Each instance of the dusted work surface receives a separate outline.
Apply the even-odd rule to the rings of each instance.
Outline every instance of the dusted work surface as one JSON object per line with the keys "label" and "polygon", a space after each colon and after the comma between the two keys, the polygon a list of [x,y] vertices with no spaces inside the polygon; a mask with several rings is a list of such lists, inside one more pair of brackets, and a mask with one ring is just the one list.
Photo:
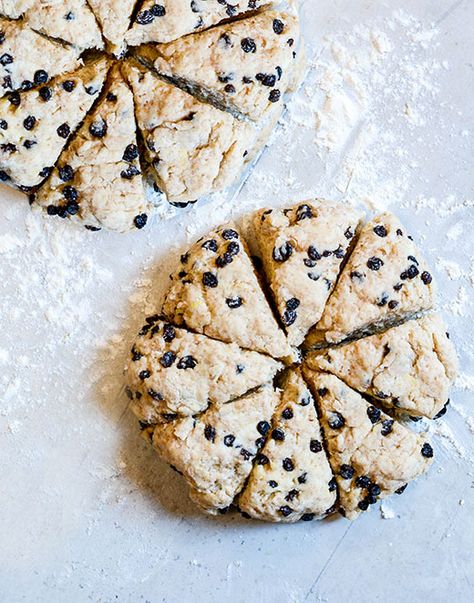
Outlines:
{"label": "dusted work surface", "polygon": [[[0,197],[0,424],[1,436],[0,599],[7,602],[118,601],[180,602],[185,601],[332,601],[472,600],[474,565],[471,552],[474,535],[474,444],[472,306],[474,279],[474,180],[473,173],[474,5],[473,1],[368,2],[306,0],[301,3],[311,71],[263,157],[238,195],[227,205],[221,195],[214,202],[162,217],[167,221],[128,236],[92,232],[31,213],[23,196],[2,187]],[[153,313],[177,256],[192,240],[228,218],[237,218],[262,205],[281,205],[315,195],[351,201],[363,207],[394,210],[415,235],[427,259],[436,269],[442,309],[461,357],[461,371],[448,414],[430,428],[438,452],[431,472],[399,497],[378,505],[353,524],[343,519],[284,526],[250,523],[236,515],[215,519],[200,515],[188,500],[183,482],[140,438],[121,386],[120,373],[145,307]]]}

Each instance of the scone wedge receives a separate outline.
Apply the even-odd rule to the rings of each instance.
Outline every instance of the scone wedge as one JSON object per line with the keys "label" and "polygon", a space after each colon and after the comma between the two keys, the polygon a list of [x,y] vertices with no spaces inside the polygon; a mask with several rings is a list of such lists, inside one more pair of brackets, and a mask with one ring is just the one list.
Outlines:
{"label": "scone wedge", "polygon": [[0,98],[0,180],[21,188],[29,188],[37,185],[49,175],[63,148],[87,113],[103,87],[107,72],[108,64],[107,59],[100,58],[73,72],[58,76],[46,85],[23,92],[18,95],[19,103],[14,103],[7,97]]}
{"label": "scone wedge", "polygon": [[440,315],[429,315],[420,319],[411,321],[380,334],[375,335],[338,347],[328,349],[309,355],[306,360],[308,367],[334,374],[354,389],[379,401],[385,407],[414,416],[424,416],[428,418],[435,418],[444,412],[449,398],[449,391],[457,375],[458,364],[455,350],[446,333],[446,328]]}
{"label": "scone wedge", "polygon": [[137,0],[86,0],[94,13],[97,20],[101,28],[103,35],[107,42],[108,49],[117,57],[121,57],[126,50],[125,36],[130,24],[132,14],[137,3]]}
{"label": "scone wedge", "polygon": [[161,74],[199,98],[233,114],[238,118],[257,120],[276,105],[283,104],[285,92],[294,89],[301,73],[304,56],[298,20],[295,15],[273,11],[264,11],[254,16],[224,24],[203,32],[187,36],[168,44],[139,48],[136,54],[149,64],[153,62],[154,68]]}
{"label": "scone wedge", "polygon": [[115,65],[109,74],[107,83],[101,97],[78,131],[75,137],[59,158],[58,164],[47,181],[36,194],[35,202],[49,214],[78,221],[91,229],[99,229],[103,227],[121,232],[146,226],[150,203],[145,199],[138,155],[133,95],[121,74],[119,66]]}
{"label": "scone wedge", "polygon": [[305,377],[316,399],[320,418],[326,441],[329,458],[337,483],[339,495],[340,512],[349,519],[354,519],[378,500],[403,491],[407,483],[415,479],[427,471],[433,460],[433,449],[425,436],[412,431],[365,401],[359,394],[350,388],[335,376],[311,371],[306,368]]}
{"label": "scone wedge", "polygon": [[181,256],[180,266],[171,276],[172,283],[164,301],[162,312],[171,321],[179,325],[184,325],[195,331],[223,341],[237,343],[240,347],[265,353],[275,358],[293,358],[294,354],[276,320],[261,288],[248,252],[245,242],[233,225],[222,226],[201,239],[186,253]]}
{"label": "scone wedge", "polygon": [[280,363],[265,355],[240,349],[235,343],[224,343],[173,326],[156,316],[148,318],[132,348],[127,370],[128,393],[133,401],[132,409],[142,423],[158,423],[180,415],[193,415],[206,410],[210,404],[219,405],[234,399],[265,383],[270,383],[275,375],[283,367]]}
{"label": "scone wedge", "polygon": [[252,518],[266,521],[283,522],[309,521],[323,517],[332,512],[336,499],[336,487],[323,444],[323,440],[313,398],[299,372],[291,371],[287,377],[283,389],[282,398],[271,423],[261,423],[258,428],[263,437],[267,439],[262,451],[258,454],[251,474],[247,484],[239,499],[239,508]]}
{"label": "scone wedge", "polygon": [[269,0],[232,0],[224,2],[220,0],[195,0],[191,2],[187,0],[161,0],[159,5],[153,0],[145,0],[136,14],[133,25],[126,36],[127,43],[134,46],[150,42],[165,43],[173,41],[186,35],[206,29],[222,21],[242,16],[249,11],[253,11],[269,3]]}
{"label": "scone wedge", "polygon": [[25,14],[24,20],[34,30],[52,38],[66,42],[81,49],[95,48],[102,49],[104,45],[98,24],[86,0],[40,0]]}
{"label": "scone wedge", "polygon": [[271,385],[267,385],[248,395],[232,402],[217,407],[212,406],[204,413],[196,417],[190,417],[155,426],[151,441],[161,457],[184,475],[190,487],[190,498],[202,509],[211,514],[221,513],[226,511],[240,491],[252,469],[252,462],[262,446],[261,435],[258,427],[270,421],[275,408],[279,401],[279,394]]}
{"label": "scone wedge", "polygon": [[279,312],[281,320],[287,331],[290,344],[297,346],[301,345],[309,330],[320,320],[327,301],[334,287],[343,262],[354,239],[361,217],[359,213],[344,204],[320,200],[303,203],[284,209],[263,209],[257,213],[254,222],[254,227],[267,278]]}
{"label": "scone wedge", "polygon": [[306,343],[307,348],[317,348],[358,338],[380,332],[423,314],[434,307],[435,288],[432,276],[419,250],[398,219],[393,214],[383,213],[367,223],[362,229],[356,245],[344,268],[333,293],[330,298],[320,321],[316,327],[310,334]]}
{"label": "scone wedge", "polygon": [[258,125],[238,120],[228,113],[197,100],[191,95],[159,78],[149,70],[127,63],[123,67],[135,96],[137,122],[143,138],[145,156],[155,182],[171,203],[186,203],[223,189],[234,183],[262,148],[280,115],[280,107],[275,110],[263,124]]}
{"label": "scone wedge", "polygon": [[[38,34],[25,24],[23,20],[11,21],[0,17],[0,29],[2,40],[0,48],[0,85],[6,92],[10,91],[25,90],[45,84],[54,76],[63,73],[74,70],[80,66],[79,57],[80,52],[78,48],[67,46]],[[12,103],[18,103],[18,96],[14,91],[9,97]]]}

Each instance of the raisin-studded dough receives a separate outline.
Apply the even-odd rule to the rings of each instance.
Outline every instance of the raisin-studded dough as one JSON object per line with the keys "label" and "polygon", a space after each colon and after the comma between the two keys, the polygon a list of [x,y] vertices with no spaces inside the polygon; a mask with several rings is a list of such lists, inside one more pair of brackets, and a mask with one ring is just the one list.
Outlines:
{"label": "raisin-studded dough", "polygon": [[94,15],[89,7],[86,0],[39,0],[25,15],[25,21],[31,28],[50,37],[61,40],[74,45],[81,49],[92,48],[103,49],[103,42],[100,30]]}
{"label": "raisin-studded dough", "polygon": [[[0,18],[0,86],[5,92],[21,89],[25,90],[34,86],[44,85],[51,77],[74,69],[80,66],[78,59],[79,50],[71,46],[66,46],[42,36],[31,29],[22,21],[10,21]],[[10,96],[13,103],[17,102],[17,94]]]}
{"label": "raisin-studded dough", "polygon": [[341,266],[358,227],[360,215],[351,208],[343,204],[325,201],[315,201],[299,204],[287,209],[264,209],[258,212],[254,221],[255,230],[266,273],[282,322],[287,330],[289,342],[293,345],[300,345],[309,331],[320,319],[327,301],[335,285]]}
{"label": "raisin-studded dough", "polygon": [[125,36],[130,24],[131,16],[137,2],[136,0],[87,0],[101,28],[103,35],[107,42],[111,52],[118,57],[122,56],[126,49]]}
{"label": "raisin-studded dough", "polygon": [[10,18],[15,19],[19,18],[22,15],[34,4],[35,0],[0,0],[0,15],[4,15]]}
{"label": "raisin-studded dough", "polygon": [[[187,93],[157,77],[147,70],[126,64],[127,75],[135,96],[137,121],[144,140],[146,158],[151,167],[154,178],[159,188],[166,194],[168,201],[179,203],[193,201],[210,193],[221,190],[232,184],[241,174],[247,164],[252,161],[269,135],[266,129],[247,122],[239,121],[229,114],[197,100]],[[269,121],[268,127],[273,128],[280,114],[278,109]]]}
{"label": "raisin-studded dough", "polygon": [[223,226],[203,237],[186,253],[181,257],[180,265],[171,277],[172,283],[164,301],[163,312],[166,317],[177,324],[186,326],[196,331],[223,341],[234,342],[244,348],[266,353],[276,358],[286,358],[293,355],[284,335],[273,316],[272,311],[260,286],[244,242],[234,226]]}
{"label": "raisin-studded dough", "polygon": [[305,375],[316,399],[328,449],[329,459],[337,481],[341,513],[350,519],[355,519],[360,512],[366,510],[379,499],[384,498],[394,493],[401,493],[407,483],[423,474],[430,466],[433,456],[433,449],[424,435],[415,433],[365,401],[358,393],[351,389],[335,376],[306,370]]}
{"label": "raisin-studded dough", "polygon": [[241,396],[254,388],[271,381],[281,367],[280,363],[267,356],[254,352],[241,350],[235,343],[224,343],[174,327],[155,316],[148,319],[132,349],[127,369],[128,391],[133,400],[132,408],[139,419],[145,423],[158,423],[172,414],[191,415],[206,410],[210,402],[217,405]]}
{"label": "raisin-studded dough", "polygon": [[241,17],[244,13],[255,10],[270,2],[266,0],[197,0],[161,0],[159,4],[152,0],[145,0],[135,18],[133,26],[127,34],[126,39],[129,44],[133,46],[149,42],[168,43],[185,35],[203,30],[224,20],[234,17]]}
{"label": "raisin-studded dough", "polygon": [[45,184],[36,194],[36,202],[51,215],[78,220],[88,227],[94,229],[103,227],[121,232],[136,228],[143,228],[147,222],[147,213],[150,209],[149,203],[145,200],[138,156],[133,96],[117,65],[113,69],[101,99],[86,119],[72,142],[60,157],[58,164]]}
{"label": "raisin-studded dough", "polygon": [[295,522],[299,520],[307,521],[323,517],[331,512],[336,499],[336,490],[331,469],[324,449],[322,436],[313,398],[299,373],[291,372],[285,383],[281,401],[273,417],[272,423],[259,424],[259,432],[268,440],[256,460],[248,484],[239,499],[239,508],[254,519],[277,522]]}
{"label": "raisin-studded dough", "polygon": [[457,357],[453,346],[447,336],[445,326],[440,315],[430,315],[417,320],[413,320],[383,333],[371,336],[343,346],[329,349],[310,355],[307,360],[308,366],[332,373],[344,381],[353,388],[378,400],[386,407],[404,411],[410,415],[433,418],[443,411],[448,400],[449,390],[457,374]]}
{"label": "raisin-studded dough", "polygon": [[269,422],[279,399],[279,395],[269,384],[240,399],[217,407],[211,406],[208,411],[195,418],[191,417],[156,426],[152,437],[153,445],[164,459],[184,475],[190,487],[190,498],[204,510],[212,514],[225,511],[242,488],[252,468],[252,462],[263,444],[263,439],[258,429],[260,424]]}
{"label": "raisin-studded dough", "polygon": [[375,333],[415,317],[432,308],[434,303],[434,285],[432,276],[419,250],[398,219],[393,214],[385,213],[378,216],[363,227],[354,250],[349,259],[339,279],[334,292],[330,298],[320,321],[308,340],[308,347],[324,347],[329,344],[357,338]]}
{"label": "raisin-studded dough", "polygon": [[43,86],[19,94],[19,104],[12,104],[7,96],[0,99],[0,180],[19,187],[31,187],[37,185],[47,177],[66,143],[88,111],[102,88],[107,72],[107,60],[103,57],[74,72],[57,77]]}
{"label": "raisin-studded dough", "polygon": [[190,35],[171,43],[154,47],[152,51],[145,50],[144,55],[147,61],[154,52],[157,56],[153,65],[156,70],[205,100],[240,117],[258,119],[276,104],[283,104],[284,93],[296,86],[295,71],[299,76],[304,55],[297,16],[273,11],[265,11],[252,17],[218,26],[207,31]]}

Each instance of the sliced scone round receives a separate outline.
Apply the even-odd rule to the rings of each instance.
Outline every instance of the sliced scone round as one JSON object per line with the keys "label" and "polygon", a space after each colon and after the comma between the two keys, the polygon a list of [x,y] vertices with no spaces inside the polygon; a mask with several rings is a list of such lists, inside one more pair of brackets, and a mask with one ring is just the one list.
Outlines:
{"label": "sliced scone round", "polygon": [[257,279],[245,242],[233,225],[221,227],[202,238],[186,253],[181,256],[180,266],[171,277],[172,283],[164,301],[162,312],[171,321],[179,325],[184,325],[193,330],[223,341],[237,343],[240,347],[265,353],[276,358],[293,358],[294,354],[287,342],[284,333],[279,327]]}
{"label": "sliced scone round", "polygon": [[279,395],[270,384],[244,397],[220,406],[212,406],[204,413],[196,417],[190,417],[158,425],[153,429],[152,442],[159,454],[185,477],[190,487],[190,498],[205,511],[211,514],[226,511],[240,491],[252,469],[252,462],[262,445],[262,437],[258,427],[270,421],[275,408],[279,401]]}
{"label": "sliced scone round", "polygon": [[108,49],[117,57],[121,57],[126,50],[125,36],[130,24],[132,14],[137,3],[137,0],[87,0],[87,2],[94,13],[102,31],[102,33],[107,42]]}
{"label": "sliced scone round", "polygon": [[36,186],[48,176],[63,148],[92,105],[102,88],[106,77],[108,63],[105,58],[100,58],[73,72],[58,76],[47,84],[18,94],[18,103],[12,103],[8,97],[0,98],[0,180],[18,187],[26,188]]}
{"label": "sliced scone round", "polygon": [[200,31],[225,20],[235,17],[240,17],[247,12],[255,10],[268,3],[269,0],[202,0],[163,0],[158,4],[153,0],[145,0],[136,15],[132,27],[126,36],[127,43],[134,46],[150,42],[167,43],[186,35]]}
{"label": "sliced scone round", "polygon": [[307,348],[316,348],[373,334],[420,316],[424,312],[433,308],[435,290],[432,276],[419,250],[398,219],[393,214],[385,213],[378,216],[363,227],[354,250],[346,264],[320,321],[307,340]]}
{"label": "sliced scone round", "polygon": [[283,388],[281,401],[273,417],[272,423],[261,423],[258,427],[259,433],[267,440],[262,450],[257,456],[255,464],[247,484],[239,499],[239,508],[252,518],[266,521],[285,522],[308,521],[325,516],[332,511],[336,498],[335,486],[332,472],[324,449],[321,431],[313,398],[300,374],[292,371],[288,376]]}
{"label": "sliced scone round", "polygon": [[304,55],[297,16],[275,11],[265,11],[254,16],[224,24],[200,33],[190,35],[170,43],[137,50],[137,54],[147,61],[154,60],[154,68],[160,73],[198,97],[241,118],[259,119],[276,104],[282,104],[285,92],[295,87],[295,72],[300,73]]}
{"label": "sliced scone round", "polygon": [[350,388],[335,376],[305,369],[305,377],[316,399],[320,418],[324,433],[330,462],[338,485],[340,512],[349,519],[355,519],[360,512],[366,510],[380,499],[403,491],[407,483],[415,479],[427,471],[433,459],[433,449],[424,435],[415,433],[365,401],[359,394]]}
{"label": "sliced scone round", "polygon": [[23,15],[35,2],[35,0],[0,0],[0,14],[8,17],[12,19],[16,19]]}
{"label": "sliced scone round", "polygon": [[263,384],[271,382],[282,365],[270,357],[254,352],[241,350],[235,343],[225,343],[175,327],[154,315],[148,319],[133,347],[127,369],[128,392],[133,401],[132,408],[138,418],[144,423],[156,423],[168,420],[174,415],[192,415],[206,410],[210,403],[218,405],[234,399]]}
{"label": "sliced scone round", "polygon": [[[52,76],[74,70],[80,66],[79,57],[79,49],[71,46],[67,46],[41,35],[34,31],[21,20],[15,21],[10,21],[0,18],[0,76],[0,86],[6,91],[27,90],[33,87],[46,84]],[[14,92],[8,97],[13,104],[18,103],[18,94]]]}
{"label": "sliced scone round", "polygon": [[104,45],[98,24],[86,0],[39,0],[24,16],[25,21],[32,29],[52,38],[61,40],[82,49],[93,48],[102,49]]}
{"label": "sliced scone round", "polygon": [[154,179],[160,189],[171,203],[186,203],[223,189],[235,182],[264,144],[280,115],[280,107],[270,116],[268,122],[258,126],[254,124],[237,120],[233,116],[210,105],[197,100],[189,94],[159,78],[150,71],[127,63],[124,67],[136,99],[136,116],[144,141],[146,159],[151,168]]}
{"label": "sliced scone round", "polygon": [[413,416],[422,416],[434,418],[442,413],[448,401],[449,391],[457,375],[458,362],[455,350],[446,333],[446,328],[440,315],[429,315],[420,319],[411,321],[380,334],[375,335],[338,347],[328,349],[309,355],[306,362],[309,367],[334,374],[353,388],[378,400],[386,407],[405,412]]}
{"label": "sliced scone round", "polygon": [[290,344],[298,346],[302,343],[308,332],[320,319],[328,299],[333,290],[342,264],[357,230],[361,216],[349,206],[338,203],[319,200],[302,203],[286,209],[263,209],[258,212],[253,223],[265,270],[282,322],[285,326]]}
{"label": "sliced scone round", "polygon": [[146,225],[150,208],[149,202],[145,199],[138,155],[133,95],[121,74],[119,65],[115,65],[108,77],[108,82],[99,100],[59,159],[58,164],[47,181],[36,194],[35,202],[51,215],[76,220],[93,229],[103,228],[123,232],[136,228],[140,229]]}

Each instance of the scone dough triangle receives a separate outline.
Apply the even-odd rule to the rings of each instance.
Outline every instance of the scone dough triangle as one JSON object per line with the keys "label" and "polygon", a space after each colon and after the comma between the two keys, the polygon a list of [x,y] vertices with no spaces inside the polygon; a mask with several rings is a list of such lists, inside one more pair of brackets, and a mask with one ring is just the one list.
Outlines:
{"label": "scone dough triangle", "polygon": [[150,42],[165,43],[170,42],[188,34],[195,33],[230,18],[242,16],[246,12],[255,10],[268,3],[268,0],[235,0],[223,2],[219,0],[172,0],[161,0],[159,5],[153,0],[145,0],[136,16],[132,27],[125,38],[130,45],[135,46]]}
{"label": "scone dough triangle", "polygon": [[138,155],[133,95],[121,74],[119,65],[115,65],[108,77],[108,81],[101,98],[88,116],[70,144],[61,155],[57,166],[46,183],[36,194],[36,203],[51,214],[76,220],[93,229],[104,227],[121,232],[146,226],[149,204],[145,199]]}
{"label": "scone dough triangle", "polygon": [[[197,100],[189,94],[159,78],[148,70],[125,64],[127,77],[136,98],[136,113],[138,125],[143,137],[146,158],[157,186],[165,193],[168,201],[174,203],[190,202],[231,185],[242,173],[246,165],[252,161],[265,142],[269,134],[264,127],[238,120],[228,113]],[[278,108],[266,126],[272,130],[281,113]]]}
{"label": "scone dough triangle", "polygon": [[125,36],[130,24],[130,20],[137,1],[138,0],[86,0],[94,13],[111,52],[118,57],[122,56],[126,49]]}
{"label": "scone dough triangle", "polygon": [[367,223],[362,229],[356,245],[340,277],[336,287],[315,330],[308,339],[308,347],[325,347],[325,345],[358,338],[385,330],[409,319],[417,317],[434,306],[434,285],[432,276],[419,250],[398,219],[393,214],[384,213]]}
{"label": "scone dough triangle", "polygon": [[288,209],[263,209],[258,212],[253,223],[265,270],[282,322],[285,326],[290,344],[300,346],[308,332],[320,319],[328,299],[333,290],[342,264],[356,233],[361,216],[355,210],[341,203],[317,200],[299,204]]}
{"label": "scone dough triangle", "polygon": [[288,522],[305,521],[323,517],[332,512],[336,499],[336,488],[330,466],[324,449],[323,440],[313,398],[300,374],[292,371],[288,376],[284,385],[281,401],[273,417],[272,423],[264,423],[259,426],[259,432],[268,439],[261,452],[257,457],[247,485],[239,498],[239,508],[252,518],[268,521]]}
{"label": "scone dough triangle", "polygon": [[144,56],[148,62],[155,55],[154,68],[174,82],[213,104],[242,118],[258,119],[277,104],[283,104],[284,94],[295,86],[304,56],[297,16],[273,11],[264,11],[254,16],[222,25],[203,32],[190,35],[165,45],[158,45],[145,51]]}
{"label": "scone dough triangle", "polygon": [[201,239],[186,253],[182,255],[179,268],[171,276],[172,284],[165,298],[162,311],[167,318],[179,325],[185,325],[191,329],[223,341],[236,343],[241,347],[269,354],[275,358],[287,358],[293,355],[282,330],[279,328],[257,278],[244,241],[234,226],[222,226]]}
{"label": "scone dough triangle", "polygon": [[252,462],[262,445],[262,437],[258,427],[269,422],[279,399],[279,394],[269,385],[235,401],[216,407],[212,406],[205,413],[194,418],[190,417],[156,426],[151,432],[153,445],[164,459],[185,476],[190,488],[190,497],[205,511],[212,514],[226,511],[242,488],[252,469]]}
{"label": "scone dough triangle", "polygon": [[[12,90],[27,89],[45,84],[54,76],[74,69],[80,66],[78,59],[80,53],[79,49],[51,40],[35,32],[22,21],[10,21],[0,18],[0,29],[2,41],[0,47],[0,86],[7,92]],[[17,103],[18,95],[13,93],[10,97],[13,103]]]}
{"label": "scone dough triangle", "polygon": [[86,0],[42,0],[30,9],[25,15],[24,19],[31,28],[52,38],[58,39],[83,49],[92,48],[103,49],[103,43],[102,36],[95,17]]}
{"label": "scone dough triangle", "polygon": [[47,84],[19,94],[19,103],[14,103],[7,97],[0,98],[0,179],[9,182],[19,187],[31,187],[37,185],[48,176],[61,151],[97,97],[103,86],[107,71],[107,59],[101,58],[73,72],[58,76]]}
{"label": "scone dough triangle", "polygon": [[448,401],[449,391],[457,375],[457,358],[455,350],[446,333],[446,328],[440,315],[430,315],[417,320],[413,320],[380,334],[374,335],[343,346],[327,349],[311,355],[307,358],[307,365],[312,368],[332,373],[344,381],[353,388],[378,400],[383,406],[407,413],[412,416],[422,416],[433,418],[443,412]]}
{"label": "scone dough triangle", "polygon": [[132,349],[127,371],[128,391],[133,401],[132,408],[139,419],[145,423],[155,423],[168,419],[174,414],[192,415],[206,410],[210,403],[219,405],[238,397],[263,384],[270,382],[282,365],[270,357],[254,352],[241,350],[235,343],[224,343],[175,327],[155,316],[148,319]]}
{"label": "scone dough triangle", "polygon": [[351,389],[335,376],[311,371],[306,368],[305,376],[315,396],[326,441],[330,462],[337,481],[341,514],[350,519],[355,519],[360,512],[366,510],[379,499],[397,492],[402,492],[407,483],[417,478],[429,468],[433,458],[433,449],[425,436],[412,431],[365,401],[358,393]]}

